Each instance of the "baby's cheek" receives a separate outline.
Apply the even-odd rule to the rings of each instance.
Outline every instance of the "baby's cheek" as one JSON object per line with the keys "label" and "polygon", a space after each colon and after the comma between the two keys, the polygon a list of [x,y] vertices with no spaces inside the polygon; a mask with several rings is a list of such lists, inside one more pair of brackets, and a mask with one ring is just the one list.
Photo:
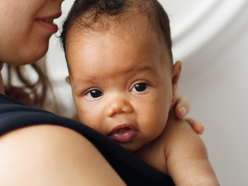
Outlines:
{"label": "baby's cheek", "polygon": [[100,112],[92,109],[93,110],[89,109],[85,109],[85,107],[80,109],[80,113],[79,117],[81,122],[86,125],[98,131],[99,131],[99,122],[102,121],[103,121],[103,119],[100,114]]}
{"label": "baby's cheek", "polygon": [[156,109],[153,110],[156,110],[156,113],[154,113],[154,121],[156,124],[158,128],[158,129],[163,130],[164,130],[165,127],[168,119],[169,111],[169,105],[168,107],[167,102],[162,103],[161,101],[161,103],[157,105]]}
{"label": "baby's cheek", "polygon": [[89,123],[91,116],[92,113],[91,113],[86,109],[80,105],[76,105],[76,107],[80,121],[85,124]]}

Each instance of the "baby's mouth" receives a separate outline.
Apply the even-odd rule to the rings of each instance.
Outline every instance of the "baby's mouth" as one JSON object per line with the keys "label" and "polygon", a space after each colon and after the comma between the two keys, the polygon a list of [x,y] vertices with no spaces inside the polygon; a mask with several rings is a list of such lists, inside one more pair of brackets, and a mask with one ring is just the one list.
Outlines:
{"label": "baby's mouth", "polygon": [[136,132],[135,128],[130,124],[123,124],[116,126],[111,132],[108,136],[113,140],[121,143],[131,141],[134,137],[136,133]]}

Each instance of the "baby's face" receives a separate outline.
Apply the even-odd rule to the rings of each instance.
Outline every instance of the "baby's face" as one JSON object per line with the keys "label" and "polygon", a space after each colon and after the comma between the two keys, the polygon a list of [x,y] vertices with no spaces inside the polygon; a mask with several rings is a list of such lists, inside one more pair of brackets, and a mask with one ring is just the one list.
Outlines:
{"label": "baby's face", "polygon": [[100,132],[130,151],[134,152],[146,145],[159,136],[165,128],[172,98],[172,70],[171,59],[163,42],[159,40],[156,32],[144,24],[140,24],[133,29],[127,31],[128,27],[117,27],[114,32],[106,31],[71,31],[69,35],[78,34],[75,39],[68,39],[67,56],[68,63],[70,70],[70,75],[67,79],[71,85],[74,102],[81,122]]}

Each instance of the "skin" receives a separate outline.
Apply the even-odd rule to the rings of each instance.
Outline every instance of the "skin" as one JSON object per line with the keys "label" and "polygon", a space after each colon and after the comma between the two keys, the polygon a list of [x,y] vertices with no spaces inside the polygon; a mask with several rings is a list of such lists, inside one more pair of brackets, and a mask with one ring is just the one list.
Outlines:
{"label": "skin", "polygon": [[0,147],[1,151],[0,158],[0,162],[1,166],[0,171],[0,185],[9,186],[17,185],[26,186],[52,186],[57,185],[66,186],[71,185],[75,186],[88,185],[105,185],[107,186],[126,185],[95,147],[86,139],[78,133],[70,129],[64,127],[48,125],[38,125],[15,130],[5,135],[1,136],[0,141]]}
{"label": "skin", "polygon": [[35,61],[39,59],[44,56],[47,51],[48,47],[48,41],[52,34],[58,31],[54,28],[47,28],[38,20],[48,18],[58,18],[61,14],[61,4],[64,0],[27,0],[29,1],[21,0],[10,0],[6,1],[1,1],[0,6],[1,13],[0,20],[1,26],[0,33],[1,37],[0,44],[0,61],[6,62],[17,65],[30,63]]}
{"label": "skin", "polygon": [[172,110],[175,97],[177,84],[181,69],[181,62],[177,62],[173,67],[171,58],[164,42],[146,17],[142,15],[137,15],[135,20],[130,19],[120,25],[115,22],[111,22],[111,29],[98,28],[97,30],[80,30],[75,26],[70,30],[66,47],[66,53],[70,74],[66,81],[71,84],[73,97],[80,121],[115,141],[120,145],[162,172],[170,175],[173,179],[176,185],[219,185],[213,170],[208,160],[206,149],[202,141],[184,122],[179,120],[174,123],[169,121],[167,127],[167,122],[170,110]]}

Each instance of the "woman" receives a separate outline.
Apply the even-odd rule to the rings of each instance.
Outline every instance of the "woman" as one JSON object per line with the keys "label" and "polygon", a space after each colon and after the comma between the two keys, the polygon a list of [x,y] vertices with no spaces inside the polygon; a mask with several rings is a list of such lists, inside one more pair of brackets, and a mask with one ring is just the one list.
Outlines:
{"label": "woman", "polygon": [[[110,185],[141,184],[142,179],[147,184],[146,177],[151,178],[149,174],[157,176],[162,179],[169,179],[137,158],[133,155],[126,152],[121,149],[117,152],[111,151],[111,146],[116,144],[83,125],[68,119],[62,118],[45,111],[23,105],[16,101],[4,95],[4,88],[2,78],[0,78],[0,151],[0,165],[0,185]],[[51,35],[57,31],[57,26],[52,23],[53,19],[58,18],[61,14],[61,4],[63,0],[9,0],[0,2],[0,23],[1,27],[0,32],[0,69],[2,68],[3,62],[7,64],[19,65],[30,64],[44,56],[48,48],[48,42]],[[186,98],[180,98],[175,111],[180,117],[184,117],[179,111],[183,104],[187,111],[190,107]],[[196,128],[200,125],[194,125]],[[136,170],[136,164],[139,168]]]}

